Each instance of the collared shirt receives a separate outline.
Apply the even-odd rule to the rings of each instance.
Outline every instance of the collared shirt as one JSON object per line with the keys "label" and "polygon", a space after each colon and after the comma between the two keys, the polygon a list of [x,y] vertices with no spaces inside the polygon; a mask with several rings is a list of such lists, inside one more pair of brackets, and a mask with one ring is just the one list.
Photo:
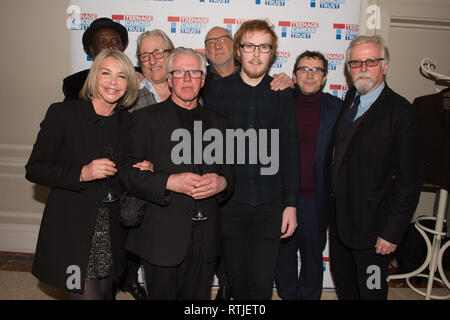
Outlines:
{"label": "collared shirt", "polygon": [[[251,145],[246,138],[245,150],[238,149],[235,141],[233,150],[227,150],[227,152],[234,152],[235,171],[236,175],[234,192],[232,199],[239,202],[254,206],[266,203],[281,203],[291,207],[296,207],[297,203],[299,183],[299,156],[295,114],[293,97],[290,89],[279,91],[271,91],[270,84],[272,77],[266,74],[259,84],[255,86],[248,85],[242,79],[240,73],[235,73],[229,76],[215,81],[207,100],[207,107],[215,111],[226,118],[228,122],[228,128],[236,130],[241,129],[245,132],[255,131],[258,141]],[[273,165],[273,161],[269,164],[262,164],[261,152],[274,160],[274,152],[279,159],[278,170],[274,175],[261,175],[261,168],[267,168]],[[273,129],[277,129],[279,133],[278,142],[279,152],[272,146],[271,137]],[[249,162],[249,153],[257,147],[256,155],[257,160],[255,164]],[[242,155],[245,151],[245,163],[239,165],[236,160],[238,153]],[[266,139],[266,151],[261,151],[261,139]],[[267,133],[265,137],[259,132],[265,128]]]}
{"label": "collared shirt", "polygon": [[150,81],[146,78],[145,77],[143,81],[141,81],[140,88],[138,89],[143,89],[144,87],[148,89],[153,94],[155,98],[158,103],[162,101],[162,100],[159,96],[156,90]]}
{"label": "collared shirt", "polygon": [[383,80],[383,83],[377,88],[371,92],[360,96],[360,103],[358,107],[358,111],[355,117],[354,121],[363,115],[378,98],[385,86],[385,82]]}

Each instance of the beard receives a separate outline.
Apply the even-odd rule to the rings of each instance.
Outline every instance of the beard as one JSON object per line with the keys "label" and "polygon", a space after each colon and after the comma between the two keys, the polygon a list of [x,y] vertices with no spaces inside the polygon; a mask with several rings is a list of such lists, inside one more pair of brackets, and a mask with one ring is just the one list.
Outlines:
{"label": "beard", "polygon": [[250,78],[254,79],[259,78],[263,76],[269,71],[270,67],[271,66],[267,66],[258,70],[254,70],[247,68],[243,63],[242,65],[242,69],[246,75]]}
{"label": "beard", "polygon": [[[370,73],[366,72],[360,72],[353,80],[353,82],[356,89],[359,94],[363,95],[370,91],[374,86],[375,84],[375,80]],[[365,79],[360,79],[362,78],[367,78]]]}

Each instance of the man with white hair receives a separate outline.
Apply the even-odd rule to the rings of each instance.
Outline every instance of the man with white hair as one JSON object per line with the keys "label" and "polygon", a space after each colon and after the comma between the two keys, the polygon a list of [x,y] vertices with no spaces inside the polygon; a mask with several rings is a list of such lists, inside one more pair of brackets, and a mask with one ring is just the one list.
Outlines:
{"label": "man with white hair", "polygon": [[[162,102],[136,111],[131,124],[124,158],[121,162],[119,175],[127,191],[137,197],[148,201],[144,219],[140,226],[129,231],[126,245],[126,249],[140,256],[143,262],[150,299],[177,300],[210,299],[212,282],[217,260],[220,250],[220,237],[218,203],[227,198],[231,192],[233,184],[233,167],[224,163],[223,159],[212,164],[193,162],[197,157],[187,150],[189,161],[180,163],[172,155],[177,142],[173,140],[175,131],[180,129],[189,132],[191,138],[197,135],[196,123],[201,122],[203,129],[218,129],[225,136],[226,120],[210,110],[202,107],[198,102],[199,92],[204,83],[206,71],[206,60],[203,55],[191,49],[176,48],[167,59],[168,83],[172,90],[170,98]],[[153,165],[153,171],[139,169],[132,166],[136,159],[149,159]],[[200,208],[207,219],[196,220],[195,214]],[[194,146],[193,140],[189,146]]]}
{"label": "man with white hair", "polygon": [[416,109],[405,99],[389,88],[385,81],[385,77],[389,64],[389,52],[380,36],[359,36],[351,42],[347,50],[346,63],[354,87],[348,91],[340,114],[336,122],[330,148],[329,161],[331,169],[331,206],[334,210],[331,215],[330,230],[330,255],[331,269],[339,299],[387,299],[388,290],[386,278],[391,255],[401,241],[415,211],[419,198],[422,181],[423,140],[420,121]]}

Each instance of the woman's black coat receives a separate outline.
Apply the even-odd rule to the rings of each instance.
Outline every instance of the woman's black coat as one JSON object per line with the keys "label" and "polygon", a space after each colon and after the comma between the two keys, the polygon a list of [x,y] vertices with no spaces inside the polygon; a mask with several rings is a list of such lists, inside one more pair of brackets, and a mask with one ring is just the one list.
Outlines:
{"label": "woman's black coat", "polygon": [[[104,194],[104,180],[96,180],[88,182],[79,182],[80,173],[83,166],[100,157],[100,152],[103,147],[103,135],[99,119],[90,100],[81,100],[51,104],[43,121],[26,168],[26,178],[32,182],[52,188],[47,200],[41,224],[32,272],[41,281],[62,289],[68,289],[67,284],[75,285],[76,269],[81,272],[79,292],[83,292],[86,269],[97,212]],[[111,275],[116,279],[124,269],[126,262],[126,255],[123,247],[127,231],[118,223],[119,209],[119,202],[110,205],[110,229],[113,259],[113,269]],[[123,142],[130,115],[127,111],[118,111],[119,127],[117,145],[114,151],[113,161],[120,158],[124,146]],[[121,192],[117,174],[109,181],[117,192]]]}

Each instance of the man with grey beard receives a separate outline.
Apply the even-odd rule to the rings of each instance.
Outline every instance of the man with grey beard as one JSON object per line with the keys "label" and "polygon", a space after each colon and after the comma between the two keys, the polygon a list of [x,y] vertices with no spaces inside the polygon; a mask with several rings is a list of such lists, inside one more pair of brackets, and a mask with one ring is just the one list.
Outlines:
{"label": "man with grey beard", "polygon": [[389,88],[384,79],[389,66],[389,52],[380,36],[359,36],[350,43],[346,57],[347,69],[355,86],[347,94],[340,114],[336,122],[330,148],[329,161],[331,172],[331,208],[334,208],[330,221],[330,257],[331,269],[339,299],[387,299],[387,271],[390,260],[390,254],[394,252],[401,241],[415,211],[419,198],[422,181],[423,143],[421,124],[417,111],[408,101]]}

